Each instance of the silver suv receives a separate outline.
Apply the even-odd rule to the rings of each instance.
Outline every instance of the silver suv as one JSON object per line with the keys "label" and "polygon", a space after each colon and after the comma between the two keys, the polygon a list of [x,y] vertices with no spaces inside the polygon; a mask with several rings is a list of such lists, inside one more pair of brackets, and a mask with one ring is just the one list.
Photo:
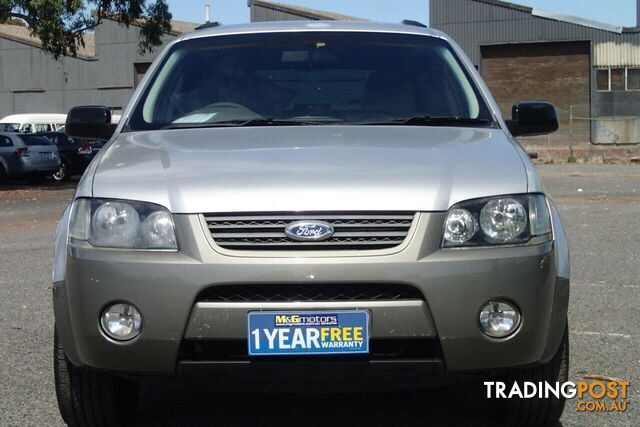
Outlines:
{"label": "silver suv", "polygon": [[[195,379],[222,390],[266,388],[370,389],[374,387],[420,387],[470,374],[515,381],[565,381],[568,367],[567,311],[569,290],[569,256],[563,224],[534,167],[513,136],[552,133],[559,125],[552,105],[534,100],[514,105],[512,119],[505,122],[483,81],[462,51],[446,34],[417,26],[335,22],[292,22],[208,28],[183,35],[163,51],[134,95],[115,129],[108,108],[79,106],[70,111],[65,129],[72,137],[110,140],[83,175],[71,206],[64,213],[57,234],[53,281],[56,391],[62,416],[71,425],[98,425],[123,422],[135,409],[138,383],[153,378]],[[501,420],[517,423],[534,420],[544,425],[560,418],[565,401],[554,399],[501,399]]]}

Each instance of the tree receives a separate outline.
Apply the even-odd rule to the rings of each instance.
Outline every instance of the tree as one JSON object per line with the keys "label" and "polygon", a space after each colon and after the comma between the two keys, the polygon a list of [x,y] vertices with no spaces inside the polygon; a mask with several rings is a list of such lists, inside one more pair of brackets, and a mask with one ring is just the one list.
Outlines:
{"label": "tree", "polygon": [[80,47],[84,47],[84,34],[95,29],[106,16],[116,20],[128,26],[133,23],[140,25],[141,40],[139,46],[141,52],[150,51],[161,44],[161,36],[171,30],[171,16],[166,0],[23,0],[0,0],[0,23],[21,18],[30,28],[33,34],[41,40],[43,49],[53,55],[56,59],[62,56],[76,56]]}

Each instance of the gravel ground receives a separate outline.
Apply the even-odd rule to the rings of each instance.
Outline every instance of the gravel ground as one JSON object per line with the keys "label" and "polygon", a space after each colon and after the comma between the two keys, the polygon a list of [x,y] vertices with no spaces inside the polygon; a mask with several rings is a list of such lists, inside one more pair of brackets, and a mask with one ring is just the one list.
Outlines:
{"label": "gravel ground", "polygon": [[[640,376],[640,312],[637,307],[640,296],[640,167],[636,165],[540,165],[539,169],[549,191],[559,205],[568,230],[572,252],[572,289],[570,314],[571,344],[571,380],[578,381],[588,374],[607,375],[632,381],[627,413],[583,413],[576,411],[576,401],[568,402],[561,424],[567,426],[640,425],[638,387]],[[0,186],[0,352],[3,362],[0,368],[0,425],[62,425],[55,401],[51,367],[52,313],[50,299],[50,274],[53,236],[58,218],[73,194],[74,184],[34,186],[16,184]],[[215,421],[220,425],[358,425],[367,423],[375,425],[478,425],[476,404],[467,396],[438,390],[421,393],[391,393],[356,395],[225,395],[178,391],[154,387],[144,387],[137,425],[210,425]]]}

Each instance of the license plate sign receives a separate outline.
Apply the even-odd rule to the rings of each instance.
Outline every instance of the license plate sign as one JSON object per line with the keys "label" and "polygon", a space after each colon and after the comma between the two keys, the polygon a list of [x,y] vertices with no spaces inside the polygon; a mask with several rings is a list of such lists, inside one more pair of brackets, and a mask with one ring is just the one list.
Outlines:
{"label": "license plate sign", "polygon": [[364,310],[351,310],[353,311],[283,312],[249,312],[248,317],[248,351],[250,356],[278,356],[289,355],[294,356],[343,354],[365,354],[369,352],[369,312]]}
{"label": "license plate sign", "polygon": [[53,158],[53,154],[50,152],[41,152],[40,155],[41,158],[44,159],[51,159]]}

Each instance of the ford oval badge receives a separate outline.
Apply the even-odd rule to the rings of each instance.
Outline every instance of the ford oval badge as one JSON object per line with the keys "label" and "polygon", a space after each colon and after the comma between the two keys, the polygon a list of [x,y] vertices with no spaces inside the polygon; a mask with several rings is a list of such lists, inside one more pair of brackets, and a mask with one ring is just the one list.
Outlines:
{"label": "ford oval badge", "polygon": [[289,224],[286,228],[284,233],[293,240],[298,241],[322,241],[328,239],[333,235],[334,231],[333,227],[328,223],[320,221],[300,221]]}

